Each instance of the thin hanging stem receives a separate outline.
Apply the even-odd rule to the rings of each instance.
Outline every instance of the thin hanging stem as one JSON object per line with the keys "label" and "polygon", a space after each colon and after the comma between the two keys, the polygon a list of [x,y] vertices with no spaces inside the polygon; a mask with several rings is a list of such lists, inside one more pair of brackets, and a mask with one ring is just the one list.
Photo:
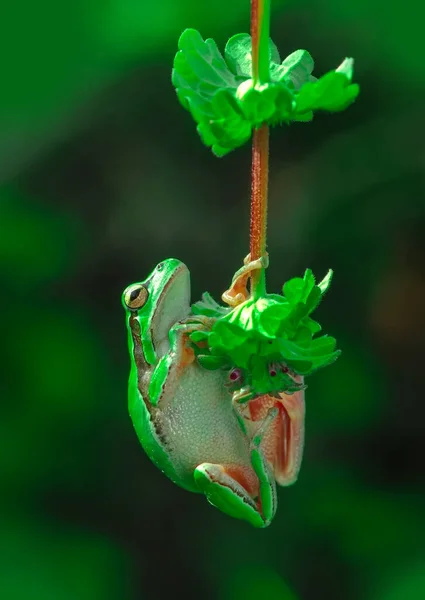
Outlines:
{"label": "thin hanging stem", "polygon": [[252,49],[252,77],[255,83],[263,84],[269,82],[269,46],[270,24],[270,0],[251,0],[251,27]]}
{"label": "thin hanging stem", "polygon": [[[268,185],[269,127],[264,125],[254,130],[252,148],[252,176],[251,199],[250,244],[251,260],[256,260],[266,253]],[[269,82],[269,38],[270,16],[270,0],[251,0],[251,25],[252,47],[252,77],[255,85],[261,85]],[[265,293],[265,276],[264,269],[254,271],[251,280],[251,293],[257,297]]]}
{"label": "thin hanging stem", "polygon": [[[266,249],[267,218],[268,180],[269,133],[268,125],[263,125],[261,128],[254,130],[252,149],[252,177],[251,200],[250,243],[250,248],[251,260],[255,260],[265,255]],[[252,293],[258,296],[265,292],[264,285],[258,285],[260,281],[264,281],[264,269],[254,271],[251,280],[251,289]]]}

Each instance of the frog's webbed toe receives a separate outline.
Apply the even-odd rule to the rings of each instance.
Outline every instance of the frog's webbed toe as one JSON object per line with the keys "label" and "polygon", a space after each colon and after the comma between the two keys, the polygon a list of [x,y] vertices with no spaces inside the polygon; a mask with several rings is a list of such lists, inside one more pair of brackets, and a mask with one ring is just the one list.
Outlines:
{"label": "frog's webbed toe", "polygon": [[205,495],[211,504],[230,516],[248,521],[254,526],[261,528],[266,527],[271,522],[261,513],[261,503],[258,498],[259,486],[247,469],[237,465],[222,466],[217,464],[203,463],[194,470],[194,478],[199,488]]}
{"label": "frog's webbed toe", "polygon": [[202,330],[206,328],[210,329],[216,320],[212,317],[209,317],[204,315],[196,314],[191,314],[178,322],[178,326],[188,326],[188,330],[193,331]]}

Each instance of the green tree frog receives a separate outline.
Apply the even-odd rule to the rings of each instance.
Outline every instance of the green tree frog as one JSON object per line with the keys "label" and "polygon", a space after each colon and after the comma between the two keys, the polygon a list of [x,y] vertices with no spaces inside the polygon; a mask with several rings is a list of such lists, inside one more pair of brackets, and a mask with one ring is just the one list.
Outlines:
{"label": "green tree frog", "polygon": [[206,318],[191,314],[190,303],[190,276],[187,267],[177,259],[167,259],[159,264],[145,281],[128,286],[122,296],[126,317],[131,365],[129,384],[129,412],[139,439],[146,453],[159,469],[175,483],[192,492],[203,492],[210,503],[231,516],[246,520],[258,528],[269,525],[276,511],[276,480],[282,485],[292,483],[298,473],[302,447],[303,397],[281,395],[282,399],[267,397],[258,398],[240,406],[232,401],[231,387],[235,377],[235,370],[207,370],[199,365],[188,337],[192,332],[209,326]]}

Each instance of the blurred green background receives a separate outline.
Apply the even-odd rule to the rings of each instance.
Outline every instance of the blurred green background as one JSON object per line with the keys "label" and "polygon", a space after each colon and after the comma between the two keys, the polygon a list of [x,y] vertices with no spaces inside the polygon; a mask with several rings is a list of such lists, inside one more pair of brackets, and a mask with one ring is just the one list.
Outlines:
{"label": "blurred green background", "polygon": [[310,378],[307,396],[306,452],[298,484],[279,493],[279,512],[271,528],[259,532],[212,509],[203,497],[187,493],[170,483],[147,459],[137,441],[127,411],[128,351],[120,294],[127,284],[144,278],[161,259],[175,255],[191,269],[193,300],[207,289],[219,298],[248,249],[250,147],[241,148],[220,161],[201,145],[190,117],[179,105],[169,79],[178,37],[185,27],[194,27],[223,47],[229,35],[249,29],[249,1],[102,0],[14,0],[0,8],[0,267],[2,284],[0,462],[0,594],[2,600],[140,600],[147,598],[185,597],[254,600],[421,600],[425,597],[424,424],[423,379],[425,319],[425,76],[422,7],[380,0],[273,2],[272,35],[283,57],[298,48],[307,48],[316,59],[316,76],[338,66],[345,56],[354,56],[361,94],[355,105],[339,115],[318,114],[312,124],[297,124],[273,132],[271,143],[269,250],[269,290],[278,291],[284,280],[311,268],[320,278],[330,266],[335,270],[334,286],[317,314],[326,331],[336,336],[344,353],[335,365]]}

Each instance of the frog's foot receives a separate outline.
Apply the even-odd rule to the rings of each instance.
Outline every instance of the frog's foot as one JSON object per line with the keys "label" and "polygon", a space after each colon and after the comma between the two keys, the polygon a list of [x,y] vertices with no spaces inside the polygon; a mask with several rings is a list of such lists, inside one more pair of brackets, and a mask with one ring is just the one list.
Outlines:
{"label": "frog's foot", "polygon": [[178,357],[178,362],[181,368],[187,367],[189,365],[195,360],[195,353],[189,336],[194,332],[199,331],[204,331],[206,328],[202,322],[185,322],[181,321],[170,329],[170,340],[172,349],[175,357]]}
{"label": "frog's foot", "polygon": [[240,404],[244,404],[255,397],[255,393],[253,389],[248,385],[242,387],[234,392],[232,396],[232,405],[236,412],[238,412],[238,408]]}
{"label": "frog's foot", "polygon": [[[243,404],[233,401],[234,410],[244,419],[245,424],[253,437],[257,436],[258,429],[253,429],[259,424],[263,431],[263,446],[266,457],[273,469],[274,477],[279,486],[291,486],[297,479],[302,460],[304,441],[304,421],[305,417],[304,390],[300,390],[290,394],[282,393],[275,395],[270,394],[256,397],[247,403]],[[278,412],[276,417],[264,430],[263,423],[268,419],[271,409]],[[300,384],[304,383],[302,377],[297,376],[296,381]]]}
{"label": "frog's foot", "polygon": [[[283,408],[283,416],[282,425],[283,429],[281,438],[284,442],[284,452],[281,459],[277,461],[274,470],[275,477],[278,484],[282,486],[287,486],[291,485],[297,480],[301,465],[303,455],[304,443],[304,425],[305,413],[304,390],[300,390],[290,395],[283,393],[280,394],[280,403]],[[304,382],[302,378],[298,376],[297,379],[299,383]]]}
{"label": "frog's foot", "polygon": [[259,485],[254,473],[250,469],[237,465],[223,465],[204,463],[195,468],[194,475],[196,483],[212,505],[232,517],[247,521],[255,527],[262,528],[267,526],[270,522],[261,512],[261,503],[258,498]]}
{"label": "frog's foot", "polygon": [[200,340],[195,340],[190,338],[190,335],[195,332],[205,332],[210,331],[215,320],[209,317],[205,317],[201,315],[193,315],[179,322],[170,330],[176,332],[172,335],[177,337],[180,341],[180,347],[184,348],[184,353],[186,357],[185,364],[186,366],[194,361],[195,355],[193,347],[195,345],[199,348],[203,348],[207,347],[207,342],[203,336]]}
{"label": "frog's foot", "polygon": [[248,521],[254,526],[260,528],[267,527],[271,522],[276,511],[277,503],[276,487],[271,467],[260,447],[265,434],[272,423],[278,415],[278,410],[272,409],[258,428],[250,444],[250,453],[252,468],[245,467],[238,465],[222,465],[203,463],[196,468],[194,474],[195,481],[210,503],[230,516]]}
{"label": "frog's foot", "polygon": [[259,269],[264,269],[268,267],[269,261],[268,255],[267,253],[260,258],[253,261],[250,260],[250,255],[247,255],[244,260],[244,266],[234,274],[230,288],[222,294],[222,300],[231,307],[235,307],[248,299],[250,294],[247,289],[248,280],[251,276],[252,272]]}

